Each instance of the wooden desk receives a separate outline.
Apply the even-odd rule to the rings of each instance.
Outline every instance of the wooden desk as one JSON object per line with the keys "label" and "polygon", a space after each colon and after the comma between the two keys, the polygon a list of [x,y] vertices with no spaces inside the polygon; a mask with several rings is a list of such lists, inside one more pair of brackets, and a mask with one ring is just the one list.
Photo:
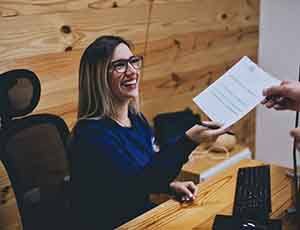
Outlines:
{"label": "wooden desk", "polygon": [[[224,153],[214,153],[212,152],[207,154],[206,152],[205,146],[201,145],[195,149],[192,153],[189,158],[190,158],[188,162],[184,165],[178,177],[178,180],[183,181],[191,180],[197,184],[201,181],[201,175],[208,174],[214,174],[223,170],[229,167],[234,164],[238,163],[241,160],[246,158],[251,159],[252,157],[249,148],[242,146],[237,144],[228,154]],[[210,171],[214,171],[214,173],[207,173]]]}
{"label": "wooden desk", "polygon": [[[225,170],[223,174],[218,174],[210,179],[198,185],[199,189],[198,195],[194,203],[188,204],[181,204],[173,200],[165,202],[146,213],[119,227],[118,229],[128,229],[132,230],[137,229],[189,229],[197,230],[212,229],[213,220],[216,214],[231,214],[232,210],[234,197],[237,171],[239,167],[262,165],[262,163],[254,160],[242,160],[237,164],[230,168]],[[272,206],[272,218],[281,218],[287,208],[291,206],[292,202],[292,180],[285,175],[286,168],[271,165],[271,184]]]}
{"label": "wooden desk", "polygon": [[[207,149],[205,145],[201,145],[196,148],[191,154],[187,163],[182,167],[181,171],[176,180],[181,181],[192,181],[196,184],[203,182],[203,177],[207,178],[220,172],[243,159],[251,159],[251,153],[249,149],[243,146],[237,144],[229,153],[228,155],[224,153],[214,153],[212,152],[208,154],[204,153]],[[150,194],[150,200],[156,204],[160,204],[170,199],[170,196],[166,194]],[[228,157],[228,159],[225,158]]]}

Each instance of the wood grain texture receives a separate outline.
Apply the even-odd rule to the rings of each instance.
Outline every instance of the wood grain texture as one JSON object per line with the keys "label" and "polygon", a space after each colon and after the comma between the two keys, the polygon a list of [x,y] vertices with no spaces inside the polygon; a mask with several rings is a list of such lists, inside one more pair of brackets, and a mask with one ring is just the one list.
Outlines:
{"label": "wood grain texture", "polygon": [[10,181],[8,177],[5,169],[2,163],[0,161],[0,229],[3,230],[21,230],[22,228],[21,220],[17,206],[15,196]]}
{"label": "wood grain texture", "polygon": [[[8,0],[0,0],[0,17],[14,17],[28,15],[52,14],[65,12],[70,13],[80,10],[85,9],[98,9],[117,8],[134,7],[140,5],[149,5],[151,1],[156,3],[154,4],[171,4],[175,2],[181,3],[185,3],[195,1],[193,0],[42,0],[38,1],[26,0],[16,0],[12,1]],[[254,5],[254,8],[257,8],[257,2],[250,2],[248,3]]]}
{"label": "wood grain texture", "polygon": [[[97,9],[116,8],[133,7],[139,5],[148,5],[151,0],[42,0],[38,1],[26,0],[16,0],[12,1],[8,0],[0,0],[0,17],[14,17],[27,15],[50,14],[54,14],[60,12],[66,12],[71,13],[83,9]],[[193,0],[154,0],[158,4],[169,4],[173,2],[189,2]]]}
{"label": "wood grain texture", "polygon": [[[216,214],[231,214],[233,204],[237,171],[239,167],[253,166],[262,164],[261,162],[250,160],[244,160],[231,168],[198,185],[199,191],[195,202],[188,204],[181,204],[173,200],[170,200],[164,203],[144,214],[138,217],[124,225],[120,226],[118,229],[193,229],[205,230],[212,229],[213,220]],[[281,216],[287,208],[291,206],[292,192],[292,179],[285,175],[286,169],[278,166],[271,166],[271,184],[272,206],[272,218],[277,218]]]}
{"label": "wood grain texture", "polygon": [[192,152],[192,153],[189,158],[189,161],[183,166],[178,178],[177,179],[181,181],[188,180],[192,180],[197,184],[199,183],[200,175],[204,172],[214,167],[228,158],[233,156],[236,154],[241,152],[246,149],[245,147],[237,144],[234,147],[228,154],[224,153],[215,153],[211,151],[207,153],[209,145],[204,144],[199,146]]}
{"label": "wood grain texture", "polygon": [[54,14],[60,12],[65,12],[72,13],[72,12],[84,9],[103,9],[110,8],[129,7],[139,5],[143,5],[148,4],[148,0],[42,0],[38,1],[26,0],[16,0],[12,1],[8,0],[0,0],[0,16],[5,17],[14,17],[27,15]]}
{"label": "wood grain texture", "polygon": [[[0,22],[0,28],[6,32],[1,34],[0,53],[0,59],[5,60],[36,56],[36,55],[67,52],[71,50],[86,48],[95,38],[101,35],[108,34],[121,35],[127,39],[132,40],[136,43],[143,43],[145,38],[145,30],[147,10],[147,6],[137,6],[133,8],[114,8],[102,10],[93,10],[89,9],[85,10],[77,11],[73,13],[62,13],[41,15],[25,16],[13,18],[3,18]],[[62,26],[68,26],[70,32],[63,32]]]}
{"label": "wood grain texture", "polygon": [[[212,151],[208,152],[207,151],[210,145],[207,143],[203,143],[196,148],[191,154],[188,161],[184,164],[179,174],[176,178],[177,181],[192,181],[196,184],[200,184],[200,175],[204,172],[216,166],[220,163],[227,159],[227,157],[231,157],[236,154],[246,149],[245,147],[237,144],[234,147],[228,154],[224,153],[216,153]],[[158,205],[172,198],[172,196],[168,194],[162,193],[155,193],[150,195],[150,199],[154,204]]]}

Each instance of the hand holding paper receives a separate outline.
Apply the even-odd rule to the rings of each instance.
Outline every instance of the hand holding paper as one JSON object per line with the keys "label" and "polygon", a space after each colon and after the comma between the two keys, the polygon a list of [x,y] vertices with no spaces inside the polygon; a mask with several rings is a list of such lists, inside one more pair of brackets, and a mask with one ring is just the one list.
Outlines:
{"label": "hand holding paper", "polygon": [[261,103],[264,104],[268,108],[273,108],[277,110],[290,110],[299,111],[300,109],[300,83],[295,81],[282,81],[282,83],[281,84],[277,86],[273,86],[264,90],[262,95],[266,96],[265,100]]}
{"label": "hand holding paper", "polygon": [[247,57],[244,57],[236,64],[217,80],[206,89],[194,98],[193,100],[208,117],[212,120],[223,124],[223,128],[227,128],[235,123],[252,110],[258,104],[264,99],[263,93],[263,89],[280,84],[280,81],[272,77],[267,73],[265,72]]}

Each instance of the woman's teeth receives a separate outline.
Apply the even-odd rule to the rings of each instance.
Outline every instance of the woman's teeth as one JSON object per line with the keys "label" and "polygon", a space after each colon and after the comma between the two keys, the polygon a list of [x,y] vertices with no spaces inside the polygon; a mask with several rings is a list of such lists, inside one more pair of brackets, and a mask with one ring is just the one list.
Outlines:
{"label": "woman's teeth", "polygon": [[121,85],[128,86],[135,85],[137,82],[137,80],[132,80],[130,81],[125,82]]}

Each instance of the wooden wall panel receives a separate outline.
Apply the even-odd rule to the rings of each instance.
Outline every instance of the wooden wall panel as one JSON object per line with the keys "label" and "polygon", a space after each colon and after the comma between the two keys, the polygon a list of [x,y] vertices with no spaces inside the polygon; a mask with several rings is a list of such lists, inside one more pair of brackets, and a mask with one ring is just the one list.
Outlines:
{"label": "wooden wall panel", "polygon": [[39,1],[25,0],[16,0],[12,1],[2,0],[0,2],[0,16],[5,17],[13,17],[25,15],[50,14],[61,12],[72,12],[83,9],[100,9],[111,8],[128,7],[139,5],[143,5],[148,4],[148,0],[43,0]]}
{"label": "wooden wall panel", "polygon": [[[105,34],[121,35],[135,43],[136,53],[145,55],[145,64],[141,86],[141,96],[142,110],[150,122],[157,113],[175,111],[190,107],[196,112],[201,113],[192,101],[193,97],[213,82],[245,54],[256,61],[257,56],[258,38],[259,0],[107,0],[45,0],[41,1],[21,0],[0,0],[0,27],[1,31],[0,40],[0,73],[15,68],[27,68],[33,70],[40,78],[42,85],[42,93],[40,102],[34,113],[46,112],[57,114],[63,117],[71,129],[76,120],[77,102],[78,70],[80,57],[85,47],[96,38]],[[254,151],[255,143],[255,112],[251,112],[234,127],[240,142],[250,146]]]}
{"label": "wooden wall panel", "polygon": [[[118,8],[133,7],[141,5],[147,5],[154,0],[43,0],[39,1],[25,0],[12,0],[14,1],[6,0],[0,0],[0,17],[13,17],[26,15],[47,14],[52,14],[66,12],[72,12],[83,9],[96,9]],[[155,0],[156,4],[171,4],[175,2],[190,2],[194,0]]]}
{"label": "wooden wall panel", "polygon": [[[159,112],[164,112],[180,110],[189,106],[196,112],[200,112],[193,103],[192,98],[214,81],[238,60],[245,55],[250,56],[255,62],[257,57],[258,37],[258,1],[223,0],[225,1],[210,0],[198,1],[181,2],[176,2],[169,4],[158,4],[154,1],[151,17],[150,28],[147,43],[146,60],[142,86],[142,107],[145,114],[150,120]],[[255,140],[255,113],[251,113],[234,127],[234,131],[243,131],[237,133],[241,141],[250,146],[254,152]],[[251,133],[248,132],[250,128],[249,124],[251,124]]]}

